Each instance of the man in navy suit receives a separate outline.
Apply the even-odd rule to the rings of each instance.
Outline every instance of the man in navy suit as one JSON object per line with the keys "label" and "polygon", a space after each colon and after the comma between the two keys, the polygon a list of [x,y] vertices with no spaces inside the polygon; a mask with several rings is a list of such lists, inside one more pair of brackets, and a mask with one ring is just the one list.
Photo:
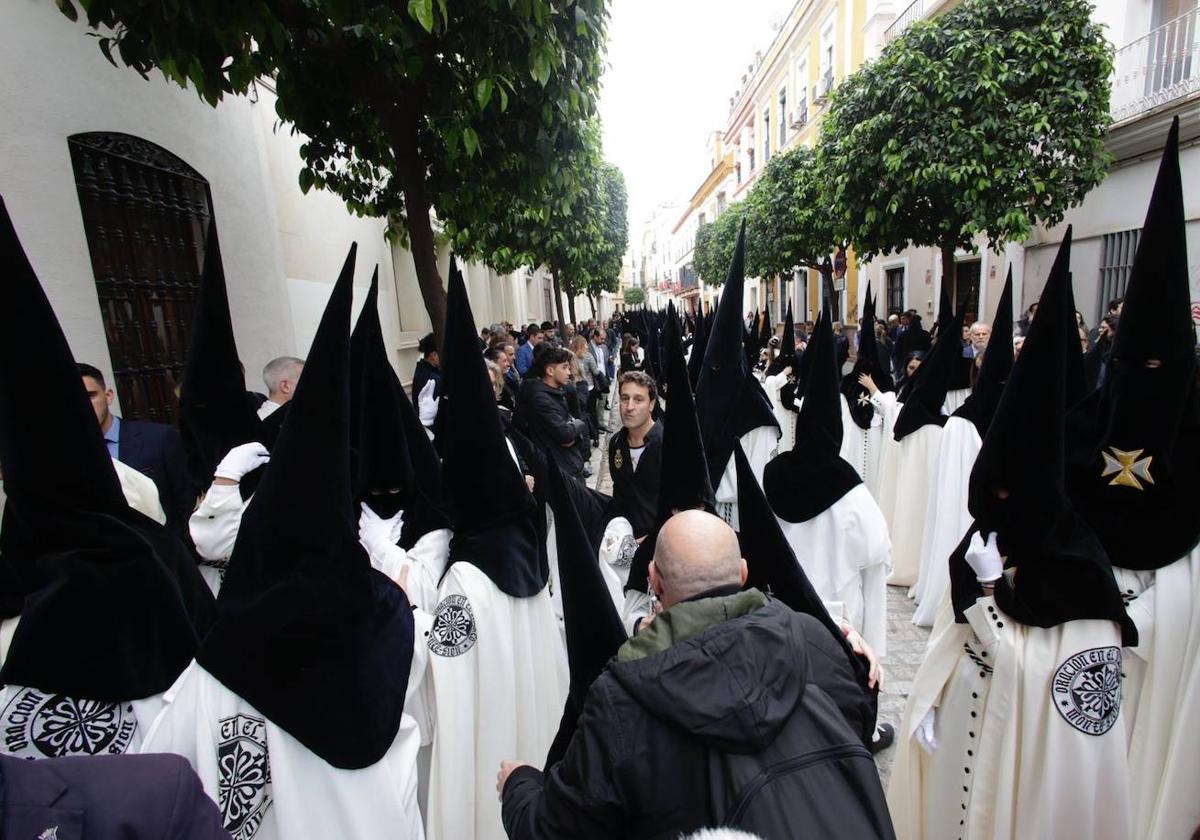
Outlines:
{"label": "man in navy suit", "polygon": [[123,837],[132,840],[231,840],[216,805],[205,793],[197,776],[181,756],[161,754],[48,758],[31,761],[0,754],[0,837],[36,840],[106,840]]}
{"label": "man in navy suit", "polygon": [[89,364],[79,363],[77,367],[95,412],[111,457],[143,473],[153,480],[159,492],[159,499],[166,517],[166,526],[175,533],[186,536],[188,521],[194,508],[195,493],[187,472],[186,457],[180,434],[174,427],[164,424],[123,419],[111,412],[110,408],[114,393],[107,385],[100,370]]}

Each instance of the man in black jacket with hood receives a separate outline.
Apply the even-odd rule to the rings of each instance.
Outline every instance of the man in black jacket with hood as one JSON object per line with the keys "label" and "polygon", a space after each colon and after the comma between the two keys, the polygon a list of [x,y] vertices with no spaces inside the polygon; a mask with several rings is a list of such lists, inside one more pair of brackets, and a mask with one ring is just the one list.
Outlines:
{"label": "man in black jacket with hood", "polygon": [[546,450],[565,474],[578,479],[582,478],[590,451],[584,442],[586,435],[586,422],[573,415],[567,403],[566,385],[570,375],[570,352],[560,348],[546,347],[537,353],[530,371],[532,375],[524,380],[518,397],[514,420],[517,428]]}
{"label": "man in black jacket with hood", "polygon": [[733,530],[713,515],[692,509],[673,516],[660,531],[649,579],[664,609],[627,642],[592,685],[574,735],[561,761],[546,774],[528,766],[503,763],[498,781],[508,838],[672,838],[705,826],[729,825],[751,830],[763,838],[893,836],[877,774],[867,749],[846,718],[856,712],[837,703],[861,694],[843,650],[818,619],[794,611],[756,589],[741,590],[749,574]]}

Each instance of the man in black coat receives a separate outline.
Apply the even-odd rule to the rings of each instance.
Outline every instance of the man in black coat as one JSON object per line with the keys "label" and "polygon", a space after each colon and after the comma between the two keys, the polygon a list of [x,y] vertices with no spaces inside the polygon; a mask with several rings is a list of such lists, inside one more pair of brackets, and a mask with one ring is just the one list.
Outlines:
{"label": "man in black coat", "polygon": [[720,519],[696,509],[674,515],[660,531],[648,576],[664,610],[646,622],[592,684],[574,735],[561,761],[546,773],[526,765],[502,764],[498,778],[504,826],[510,840],[545,838],[674,838],[707,826],[730,825],[766,838],[827,837],[892,837],[893,833],[874,763],[857,733],[864,731],[865,698],[836,639],[817,619],[796,612],[755,589],[741,591],[748,574],[734,532]]}
{"label": "man in black coat", "polygon": [[175,427],[164,424],[124,419],[110,412],[114,393],[107,386],[100,370],[89,364],[79,363],[77,367],[95,412],[111,457],[153,479],[159,494],[159,500],[166,517],[166,526],[176,534],[186,537],[188,521],[195,507],[196,493],[187,471],[187,461],[180,434]]}
{"label": "man in black coat", "polygon": [[583,478],[589,452],[586,442],[587,430],[586,422],[575,417],[568,407],[565,387],[570,379],[570,352],[557,347],[543,346],[536,355],[530,373],[523,382],[518,398],[514,419],[515,426],[548,453],[566,475],[579,479]]}
{"label": "man in black coat", "polygon": [[171,838],[175,840],[230,840],[216,804],[205,793],[199,779],[184,758],[175,755],[149,754],[50,758],[33,761],[0,755],[0,837],[48,840],[110,840],[114,838]]}
{"label": "man in black coat", "polygon": [[610,437],[608,445],[609,470],[613,485],[612,495],[618,510],[629,522],[637,539],[645,538],[656,527],[661,473],[663,426],[653,418],[653,410],[657,403],[657,388],[654,379],[638,370],[620,375],[618,390],[622,428]]}

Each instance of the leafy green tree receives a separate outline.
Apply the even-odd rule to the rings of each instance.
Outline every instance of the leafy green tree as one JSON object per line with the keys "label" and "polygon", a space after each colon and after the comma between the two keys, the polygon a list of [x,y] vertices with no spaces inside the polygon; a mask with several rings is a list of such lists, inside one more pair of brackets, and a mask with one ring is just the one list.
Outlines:
{"label": "leafy green tree", "polygon": [[[692,263],[699,277],[708,285],[717,286],[723,284],[731,262],[739,229],[743,219],[747,214],[747,204],[743,201],[731,204],[715,221],[700,226],[697,230]],[[747,238],[748,248],[752,235],[757,237],[757,232],[748,230]]]}
{"label": "leafy green tree", "polygon": [[832,216],[824,203],[825,175],[815,151],[805,147],[795,147],[770,159],[747,196],[747,225],[755,234],[747,239],[747,273],[761,277],[781,276],[791,280],[793,267],[816,269],[826,276],[832,273],[831,253],[844,241],[839,240]]}
{"label": "leafy green tree", "polygon": [[1035,224],[1053,225],[1104,178],[1111,159],[1103,146],[1109,121],[1109,77],[1112,66],[1111,49],[1086,0],[968,0],[935,19],[915,23],[884,49],[880,57],[848,77],[834,90],[818,144],[828,186],[827,206],[839,230],[863,258],[913,245],[940,247],[944,278],[953,276],[953,250],[973,248],[972,237],[983,232],[993,247],[1027,238]]}
{"label": "leafy green tree", "polygon": [[624,290],[623,299],[626,306],[640,306],[644,304],[646,299],[646,295],[645,290],[641,287],[629,287]]}
{"label": "leafy green tree", "polygon": [[[437,269],[432,213],[435,208],[449,238],[462,243],[466,232],[510,213],[528,196],[571,193],[572,168],[562,165],[585,149],[587,120],[594,114],[607,21],[605,0],[478,0],[468,3],[428,0],[386,3],[369,0],[160,0],[57,0],[58,7],[74,19],[81,6],[104,54],[146,75],[155,68],[182,87],[193,86],[204,100],[215,106],[225,95],[245,93],[259,79],[270,78],[276,90],[278,117],[304,135],[300,187],[332,189],[357,214],[387,217],[392,232],[411,249],[423,299],[439,341],[444,324],[445,291]],[[545,224],[548,207],[516,221]]]}
{"label": "leafy green tree", "polygon": [[[501,271],[546,266],[552,278],[557,319],[564,333],[567,322],[576,322],[575,297],[577,292],[591,293],[617,288],[621,262],[628,240],[627,204],[623,176],[615,167],[601,160],[599,123],[592,119],[584,130],[585,142],[580,152],[563,166],[568,177],[514,202],[507,212],[483,220],[473,229],[456,231],[456,249],[467,255],[486,260]],[[563,312],[562,298],[566,294],[568,313]]]}
{"label": "leafy green tree", "polygon": [[603,292],[615,293],[619,287],[623,257],[628,248],[628,208],[626,184],[623,174],[616,166],[606,162],[601,167],[599,171],[602,212],[600,223],[600,242],[591,261],[581,276],[580,288],[588,298],[593,318],[597,316],[596,300]]}

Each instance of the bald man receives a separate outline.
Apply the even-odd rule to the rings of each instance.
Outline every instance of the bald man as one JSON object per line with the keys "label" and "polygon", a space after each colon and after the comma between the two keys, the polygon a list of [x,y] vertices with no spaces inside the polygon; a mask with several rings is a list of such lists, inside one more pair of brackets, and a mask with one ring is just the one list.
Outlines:
{"label": "bald man", "polygon": [[[696,509],[675,514],[659,532],[648,574],[659,612],[621,649],[591,687],[574,736],[561,762],[547,774],[527,765],[502,764],[498,779],[505,830],[511,840],[546,838],[672,838],[707,826],[732,825],[769,837],[892,837],[882,790],[870,755],[855,733],[863,731],[858,688],[841,647],[822,624],[753,589],[742,591],[748,573],[733,530],[721,519]],[[770,786],[759,782],[769,767]]]}

